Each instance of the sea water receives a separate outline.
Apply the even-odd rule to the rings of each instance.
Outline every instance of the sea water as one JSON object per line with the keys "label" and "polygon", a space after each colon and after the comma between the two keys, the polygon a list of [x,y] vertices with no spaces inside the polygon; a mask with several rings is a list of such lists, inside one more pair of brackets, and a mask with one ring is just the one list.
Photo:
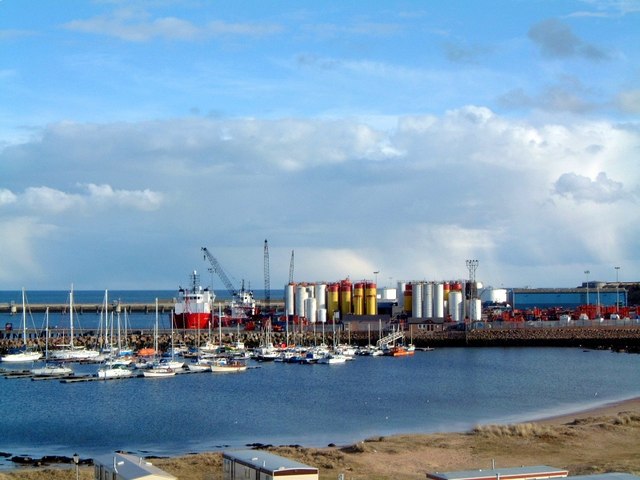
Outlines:
{"label": "sea water", "polygon": [[[566,348],[444,348],[407,357],[358,357],[353,361],[336,365],[309,365],[251,362],[249,371],[235,374],[197,373],[164,378],[139,378],[66,384],[56,380],[0,379],[0,451],[31,456],[80,454],[84,459],[122,449],[142,455],[169,455],[243,447],[252,443],[318,446],[347,444],[374,436],[402,433],[465,431],[479,424],[526,421],[584,409],[640,396],[640,355]],[[76,365],[76,373],[95,373],[97,365]]]}

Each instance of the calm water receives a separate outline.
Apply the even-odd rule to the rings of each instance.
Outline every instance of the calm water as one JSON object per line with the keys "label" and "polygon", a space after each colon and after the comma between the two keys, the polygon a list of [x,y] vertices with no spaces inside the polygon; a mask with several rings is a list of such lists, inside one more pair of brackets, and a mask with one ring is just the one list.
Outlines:
{"label": "calm water", "polygon": [[[57,381],[1,380],[0,451],[37,456],[48,454],[70,455],[77,451],[84,458],[123,449],[142,454],[164,455],[242,446],[254,442],[314,446],[351,443],[370,436],[409,432],[464,431],[480,423],[504,423],[534,419],[640,396],[640,356],[601,351],[555,348],[494,348],[490,349],[440,349],[430,352],[418,352],[412,358],[362,357],[342,365],[253,364],[254,368],[239,374],[218,375],[210,373],[180,375],[162,379],[143,378],[114,381],[64,384]],[[77,373],[95,372],[97,366],[84,365],[76,368]]]}

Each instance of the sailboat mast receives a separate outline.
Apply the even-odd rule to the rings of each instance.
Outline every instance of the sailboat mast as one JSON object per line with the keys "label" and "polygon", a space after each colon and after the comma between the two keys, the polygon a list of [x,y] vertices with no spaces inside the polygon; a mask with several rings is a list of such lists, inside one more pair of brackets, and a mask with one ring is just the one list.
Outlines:
{"label": "sailboat mast", "polygon": [[73,283],[71,286],[69,308],[70,312],[70,348],[73,349],[74,343],[74,330],[73,309],[74,309],[73,304]]}
{"label": "sailboat mast", "polygon": [[25,293],[25,289],[23,286],[22,291],[22,309],[23,337],[23,343],[25,347],[27,346],[27,342],[26,313],[26,306]]}

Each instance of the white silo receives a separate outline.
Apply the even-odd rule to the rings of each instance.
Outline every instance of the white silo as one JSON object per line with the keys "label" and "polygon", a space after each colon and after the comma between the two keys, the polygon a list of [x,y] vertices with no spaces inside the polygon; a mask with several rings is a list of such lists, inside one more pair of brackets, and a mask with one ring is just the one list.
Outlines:
{"label": "white silo", "polygon": [[316,284],[315,293],[316,303],[318,310],[324,308],[326,309],[326,293],[327,285],[323,283],[318,283],[320,284]]}
{"label": "white silo", "polygon": [[423,305],[422,312],[423,318],[433,318],[433,282],[428,282],[423,284]]}
{"label": "white silo", "polygon": [[472,299],[470,305],[470,317],[471,321],[480,321],[482,318],[482,305],[481,300],[476,298],[477,299]]}
{"label": "white silo", "polygon": [[433,301],[434,299],[433,308],[433,318],[444,318],[444,285],[441,283],[435,283],[433,289]]}
{"label": "white silo", "polygon": [[449,313],[451,317],[454,322],[460,322],[462,318],[462,311],[463,307],[462,300],[462,292],[458,291],[450,291],[449,296],[448,303]]}
{"label": "white silo", "polygon": [[286,285],[285,290],[285,313],[289,316],[293,316],[295,311],[295,304],[294,285],[290,283]]}
{"label": "white silo", "polygon": [[323,323],[323,324],[326,323],[327,317],[327,309],[325,308],[318,308],[317,311],[318,322]]}
{"label": "white silo", "polygon": [[412,282],[412,317],[417,318],[423,318],[422,309],[423,283],[419,282]]}
{"label": "white silo", "polygon": [[316,321],[317,315],[317,306],[315,298],[311,297],[305,299],[305,306],[306,318],[313,323]]}
{"label": "white silo", "polygon": [[301,317],[306,317],[305,312],[305,301],[308,297],[306,286],[302,285],[298,285],[296,289],[295,308],[295,314]]}
{"label": "white silo", "polygon": [[482,302],[491,303],[507,303],[507,289],[499,288],[488,287],[479,291],[479,295]]}

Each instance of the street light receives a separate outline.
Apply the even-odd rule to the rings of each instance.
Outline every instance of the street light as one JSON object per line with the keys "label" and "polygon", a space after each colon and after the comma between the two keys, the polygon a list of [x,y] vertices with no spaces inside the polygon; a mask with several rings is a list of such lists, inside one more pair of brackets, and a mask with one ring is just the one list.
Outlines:
{"label": "street light", "polygon": [[375,278],[376,288],[377,286],[377,275],[381,272],[379,271],[374,271]]}
{"label": "street light", "polygon": [[80,457],[78,453],[74,453],[72,457],[73,461],[75,465],[76,475],[76,480],[79,480],[79,463]]}
{"label": "street light", "polygon": [[586,300],[587,308],[589,305],[589,276],[590,272],[589,270],[585,270],[584,273],[585,273],[587,282],[586,283]]}

